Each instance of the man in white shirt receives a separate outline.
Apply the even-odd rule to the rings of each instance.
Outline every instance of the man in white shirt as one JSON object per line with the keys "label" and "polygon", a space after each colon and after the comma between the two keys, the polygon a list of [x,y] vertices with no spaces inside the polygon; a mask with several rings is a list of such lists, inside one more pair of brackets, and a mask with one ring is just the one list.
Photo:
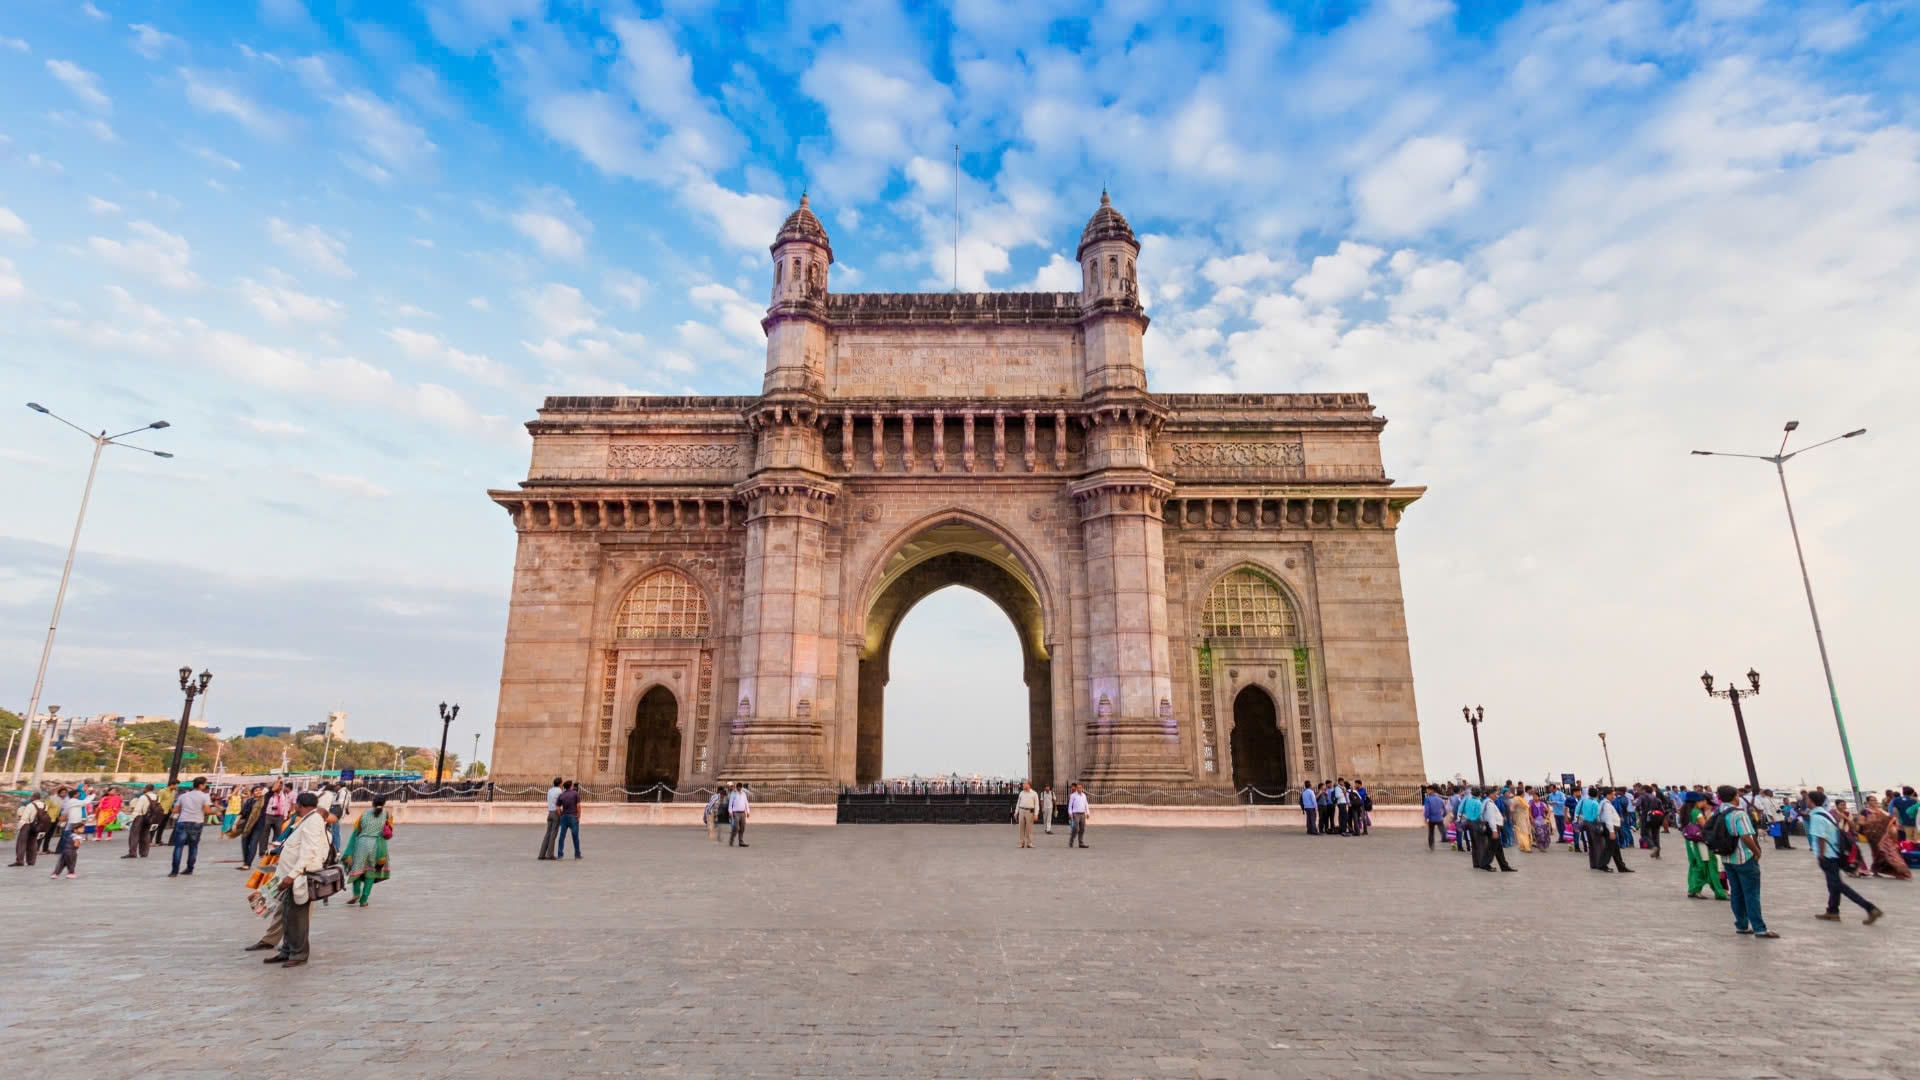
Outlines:
{"label": "man in white shirt", "polygon": [[546,794],[547,815],[545,832],[538,856],[538,860],[551,860],[555,858],[554,849],[559,827],[558,800],[563,790],[563,779],[556,776]]}
{"label": "man in white shirt", "polygon": [[205,777],[196,777],[191,787],[176,798],[173,810],[175,819],[172,844],[173,852],[170,878],[183,874],[180,865],[183,848],[187,855],[186,875],[192,875],[197,859],[197,850],[211,801]]}
{"label": "man in white shirt", "polygon": [[283,907],[284,935],[279,951],[262,961],[268,964],[283,964],[289,968],[304,965],[308,961],[311,900],[306,875],[325,867],[330,845],[323,815],[318,812],[319,799],[315,792],[300,792],[295,803],[296,826],[282,845],[271,887],[280,891]]}
{"label": "man in white shirt", "polygon": [[1028,782],[1022,780],[1021,789],[1016,799],[1015,816],[1018,828],[1018,847],[1022,849],[1033,849],[1033,824],[1039,812],[1039,798]]}
{"label": "man in white shirt", "polygon": [[16,835],[15,860],[10,866],[34,866],[38,853],[38,819],[41,812],[47,808],[41,793],[35,791],[27,800],[22,802],[18,809],[15,829]]}
{"label": "man in white shirt", "polygon": [[740,848],[748,847],[744,834],[750,809],[750,800],[746,783],[736,783],[729,796],[728,807],[731,820],[731,829],[729,837],[729,847],[733,846],[737,843]]}
{"label": "man in white shirt", "polygon": [[1498,796],[1484,796],[1481,821],[1476,825],[1481,831],[1480,868],[1490,872],[1494,871],[1493,862],[1499,862],[1499,872],[1516,872],[1505,859],[1502,832],[1506,820]]}
{"label": "man in white shirt", "polygon": [[58,857],[51,877],[58,880],[64,869],[69,879],[77,877],[77,855],[83,833],[86,813],[85,802],[75,794],[64,798],[54,829],[59,836]]}
{"label": "man in white shirt", "polygon": [[1089,810],[1089,800],[1080,783],[1076,782],[1070,786],[1067,808],[1071,824],[1068,839],[1070,849],[1076,845],[1083,849],[1089,847],[1085,842],[1086,823]]}
{"label": "man in white shirt", "polygon": [[1047,835],[1053,835],[1052,827],[1056,801],[1050,783],[1041,792],[1039,798],[1040,812],[1044,830]]}
{"label": "man in white shirt", "polygon": [[155,798],[150,784],[134,798],[123,813],[128,825],[128,853],[121,858],[129,859],[147,857],[151,846],[152,830],[149,818],[154,810]]}
{"label": "man in white shirt", "polygon": [[[1624,863],[1618,839],[1621,822],[1620,814],[1614,805],[1611,797],[1600,799],[1598,823],[1602,827],[1595,832],[1595,842],[1603,845],[1598,857],[1596,868],[1606,872],[1612,872],[1617,868],[1622,874],[1635,872]],[[1609,860],[1613,863],[1611,867],[1606,864]]]}

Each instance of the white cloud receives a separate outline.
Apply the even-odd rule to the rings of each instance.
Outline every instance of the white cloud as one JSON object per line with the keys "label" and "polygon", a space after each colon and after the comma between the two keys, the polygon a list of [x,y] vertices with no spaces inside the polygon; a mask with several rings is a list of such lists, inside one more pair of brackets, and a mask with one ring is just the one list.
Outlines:
{"label": "white cloud", "polygon": [[93,21],[106,21],[111,17],[95,5],[90,0],[81,5],[81,11],[84,16]]}
{"label": "white cloud", "polygon": [[188,103],[200,111],[229,117],[257,135],[276,137],[286,133],[290,123],[282,113],[260,104],[213,76],[190,68],[181,68],[178,73],[182,79]]}
{"label": "white cloud", "polygon": [[110,109],[112,104],[110,97],[103,90],[97,75],[67,60],[49,59],[45,65],[47,70],[85,104],[103,110]]}
{"label": "white cloud", "polygon": [[0,35],[0,47],[20,53],[27,53],[31,51],[29,43],[22,39]]}
{"label": "white cloud", "polygon": [[17,241],[29,239],[32,234],[31,228],[11,209],[0,206],[0,239]]}
{"label": "white cloud", "polygon": [[345,240],[316,225],[297,226],[275,216],[268,223],[268,233],[273,242],[311,267],[336,277],[351,278],[356,275],[347,262]]}
{"label": "white cloud", "polygon": [[157,59],[166,51],[173,48],[183,48],[185,43],[178,37],[146,24],[131,24],[129,28],[134,34],[132,47],[148,59]]}
{"label": "white cloud", "polygon": [[1051,255],[1047,264],[1040,268],[1033,279],[1019,287],[1018,291],[1078,292],[1081,287],[1081,265],[1060,253],[1056,252]]}
{"label": "white cloud", "polygon": [[1334,304],[1360,294],[1367,289],[1373,278],[1373,267],[1385,253],[1379,248],[1343,240],[1334,253],[1315,258],[1308,273],[1295,280],[1292,287],[1296,294],[1319,304]]}
{"label": "white cloud", "polygon": [[1476,202],[1481,189],[1481,165],[1463,140],[1450,136],[1420,136],[1406,141],[1356,182],[1354,194],[1360,230],[1367,235],[1400,236],[1418,234]]}
{"label": "white cloud", "polygon": [[9,301],[23,299],[26,294],[24,283],[13,262],[4,256],[0,256],[0,299]]}
{"label": "white cloud", "polygon": [[136,221],[127,226],[132,238],[123,242],[97,236],[88,239],[89,248],[102,260],[172,289],[181,290],[197,288],[201,281],[190,267],[191,247],[185,237],[167,231],[146,221]]}
{"label": "white cloud", "polygon": [[794,207],[784,199],[760,194],[735,192],[706,178],[684,186],[678,194],[687,204],[706,215],[731,247],[747,251],[764,251]]}
{"label": "white cloud", "polygon": [[307,429],[296,423],[285,420],[273,420],[250,417],[242,417],[241,424],[256,433],[278,438],[297,438],[307,434]]}
{"label": "white cloud", "polygon": [[811,170],[820,177],[823,189],[837,193],[845,202],[863,201],[877,193],[887,178],[930,148],[952,142],[947,112],[952,90],[936,80],[909,55],[896,55],[885,63],[832,48],[817,56],[800,79],[800,88],[825,110],[833,141],[831,151],[806,154]]}
{"label": "white cloud", "polygon": [[264,318],[277,325],[334,323],[345,316],[345,307],[336,301],[303,293],[284,285],[263,283],[250,279],[242,279],[238,287],[243,297]]}
{"label": "white cloud", "polygon": [[491,309],[490,303],[484,296],[475,296],[467,300],[468,307],[478,311],[487,311]]}
{"label": "white cloud", "polygon": [[509,379],[508,369],[502,364],[483,354],[469,353],[456,348],[434,334],[403,327],[397,327],[386,331],[386,335],[409,357],[439,363],[472,379],[494,385],[504,385]]}
{"label": "white cloud", "polygon": [[612,269],[603,274],[602,285],[605,294],[628,309],[636,310],[643,306],[651,290],[651,285],[644,277],[623,269]]}
{"label": "white cloud", "polygon": [[392,494],[391,490],[367,478],[346,474],[301,470],[295,470],[298,474],[329,490],[357,498],[372,499],[384,499]]}
{"label": "white cloud", "polygon": [[521,298],[523,307],[543,333],[553,338],[564,338],[597,329],[600,311],[587,301],[578,288],[558,283],[548,283],[536,289],[523,292]]}
{"label": "white cloud", "polygon": [[230,172],[240,171],[242,167],[238,162],[209,148],[203,146],[194,148],[192,152],[198,157],[207,162]]}
{"label": "white cloud", "polygon": [[592,233],[592,224],[578,211],[573,199],[557,189],[549,188],[533,195],[523,209],[513,214],[510,219],[515,229],[530,240],[549,258],[577,259],[585,255],[586,235]]}
{"label": "white cloud", "polygon": [[385,170],[411,172],[426,166],[438,149],[420,127],[407,120],[393,106],[365,92],[352,91],[330,98],[338,115],[361,150]]}

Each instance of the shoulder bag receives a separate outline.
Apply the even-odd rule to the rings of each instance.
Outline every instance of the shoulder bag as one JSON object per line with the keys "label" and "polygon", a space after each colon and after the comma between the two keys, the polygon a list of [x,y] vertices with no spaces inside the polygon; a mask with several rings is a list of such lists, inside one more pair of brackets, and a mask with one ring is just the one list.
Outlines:
{"label": "shoulder bag", "polygon": [[328,855],[322,869],[315,871],[310,871],[305,873],[310,901],[324,900],[343,890],[345,885],[345,871],[338,863],[337,849],[330,843]]}

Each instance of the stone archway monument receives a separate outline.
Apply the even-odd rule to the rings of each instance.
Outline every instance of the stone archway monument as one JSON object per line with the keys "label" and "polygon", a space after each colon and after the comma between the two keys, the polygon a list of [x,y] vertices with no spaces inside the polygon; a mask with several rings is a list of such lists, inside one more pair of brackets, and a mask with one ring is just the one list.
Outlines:
{"label": "stone archway monument", "polygon": [[[1077,779],[1108,799],[1202,801],[1234,798],[1235,746],[1260,746],[1263,779],[1282,761],[1289,784],[1343,775],[1409,798],[1424,777],[1394,534],[1403,512],[1425,489],[1394,485],[1380,463],[1381,419],[1363,393],[1155,394],[1147,388],[1135,234],[1104,194],[1077,247],[1083,287],[1068,293],[846,294],[830,290],[833,249],[805,196],[771,244],[766,376],[760,395],[732,397],[549,397],[534,422],[530,475],[517,489],[489,493],[511,516],[519,541],[501,684],[494,775],[503,785],[542,784],[558,773],[604,788],[621,786],[631,755],[672,745],[680,788],[746,779],[767,797],[816,798],[878,776],[891,642],[901,619],[923,596],[953,583],[980,590],[1009,616],[1021,640],[1030,714],[1033,778],[1060,788]],[[1233,738],[1238,696],[1255,686],[1274,707],[1258,739]],[[644,698],[650,726],[635,726]]]}

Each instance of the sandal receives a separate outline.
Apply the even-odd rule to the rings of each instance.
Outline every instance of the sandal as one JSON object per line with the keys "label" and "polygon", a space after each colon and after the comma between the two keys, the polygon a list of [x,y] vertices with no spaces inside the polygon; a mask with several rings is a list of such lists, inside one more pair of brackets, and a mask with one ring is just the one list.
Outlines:
{"label": "sandal", "polygon": [[1777,939],[1782,936],[1778,933],[1770,930],[1762,933],[1757,933],[1752,936],[1761,939]]}

